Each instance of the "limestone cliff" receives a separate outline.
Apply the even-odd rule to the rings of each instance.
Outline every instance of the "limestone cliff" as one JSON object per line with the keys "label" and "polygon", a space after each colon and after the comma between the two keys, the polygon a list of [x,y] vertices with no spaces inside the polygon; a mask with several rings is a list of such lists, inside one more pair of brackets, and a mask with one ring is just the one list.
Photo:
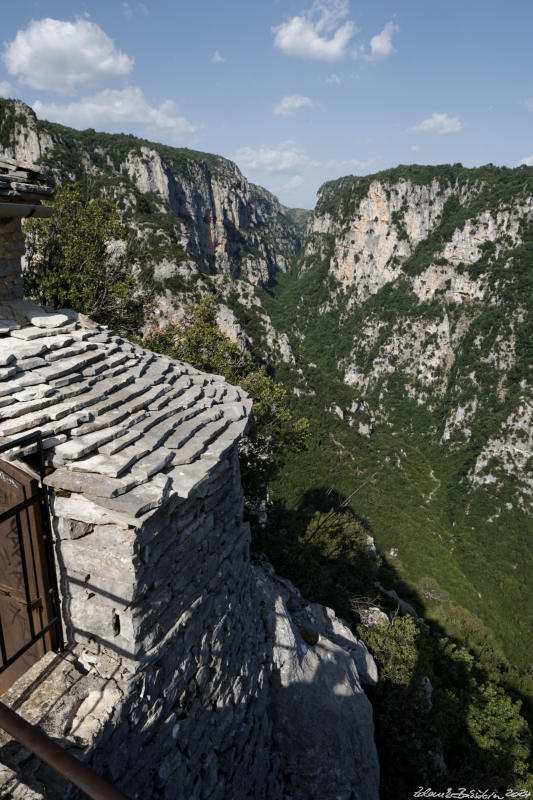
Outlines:
{"label": "limestone cliff", "polygon": [[[301,270],[302,277],[321,258],[326,263],[330,290],[319,311],[337,316],[341,331],[350,327],[354,314],[361,322],[353,339],[344,336],[337,363],[346,384],[354,388],[384,422],[388,418],[391,398],[387,387],[402,374],[405,396],[441,415],[433,429],[442,446],[455,449],[464,445],[482,424],[490,428],[467,476],[475,486],[503,486],[511,476],[514,482],[516,503],[523,509],[533,510],[530,481],[522,476],[531,452],[530,432],[531,382],[524,364],[523,348],[531,318],[525,300],[530,280],[527,276],[533,217],[533,200],[530,173],[492,168],[469,170],[457,168],[402,168],[366,178],[344,178],[321,187]],[[493,411],[487,407],[488,394],[494,398]],[[487,414],[495,421],[486,425]]]}
{"label": "limestone cliff", "polygon": [[151,254],[156,278],[162,293],[174,277],[174,283],[198,274],[244,277],[253,284],[266,284],[276,270],[286,271],[301,242],[296,227],[285,214],[277,199],[265,189],[248,182],[234,163],[221,157],[184,149],[171,148],[123,135],[98,134],[91,130],[82,132],[38,120],[32,110],[20,101],[0,101],[0,146],[6,154],[21,160],[44,163],[52,170],[59,182],[89,178],[93,188],[100,189],[121,205],[125,216],[140,232]]}

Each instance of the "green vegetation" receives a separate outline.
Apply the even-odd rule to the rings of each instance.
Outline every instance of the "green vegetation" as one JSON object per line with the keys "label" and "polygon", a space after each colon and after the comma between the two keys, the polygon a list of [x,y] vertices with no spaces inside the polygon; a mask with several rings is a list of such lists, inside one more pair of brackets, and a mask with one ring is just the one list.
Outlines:
{"label": "green vegetation", "polygon": [[293,224],[302,237],[306,234],[307,226],[313,216],[313,212],[310,210],[298,208],[292,208],[282,207],[283,213]]}
{"label": "green vegetation", "polygon": [[199,369],[223,375],[228,382],[240,385],[254,401],[252,422],[246,436],[241,445],[240,456],[243,484],[248,501],[255,504],[265,499],[269,483],[282,465],[286,451],[298,452],[305,447],[308,434],[308,424],[305,418],[295,418],[288,409],[286,391],[268,376],[264,367],[259,364],[251,354],[232,342],[221,332],[216,322],[217,302],[212,296],[205,296],[199,303],[186,306],[184,320],[171,323],[162,328],[153,327],[143,342],[145,347],[192,364]]}
{"label": "green vegetation", "polygon": [[104,172],[111,173],[119,169],[131,152],[143,158],[141,148],[146,147],[156,151],[176,173],[184,172],[193,164],[199,163],[214,171],[222,169],[227,162],[222,157],[185,148],[176,148],[153,142],[128,134],[111,134],[88,129],[80,131],[53,122],[38,120],[37,125],[39,129],[49,134],[60,138],[63,147],[51,150],[44,156],[43,161],[47,166],[59,168],[63,172],[69,172],[79,175],[84,172],[84,161],[88,153],[95,166]]}
{"label": "green vegetation", "polygon": [[[368,193],[370,185],[377,180],[389,188],[400,181],[409,181],[414,184],[428,186],[434,181],[438,183],[442,193],[446,188],[469,187],[475,195],[481,192],[482,196],[476,204],[480,207],[487,207],[487,198],[489,208],[504,203],[520,194],[531,194],[533,187],[533,169],[526,167],[515,168],[497,167],[491,164],[477,168],[466,168],[459,164],[450,165],[446,164],[436,166],[414,165],[403,165],[374,174],[362,177],[347,176],[326,183],[321,187],[315,211],[317,215],[331,214],[337,221],[342,222],[352,217],[358,204]],[[472,210],[466,218],[472,216]]]}
{"label": "green vegetation", "polygon": [[521,703],[502,687],[500,675],[491,679],[469,651],[424,622],[407,617],[394,617],[390,626],[359,627],[359,633],[373,652],[380,669],[380,682],[370,692],[375,708],[376,737],[382,768],[382,797],[410,798],[418,783],[426,781],[436,790],[445,790],[448,786],[485,787],[504,793],[510,788],[517,790],[531,789],[533,781],[528,769],[531,740],[526,720],[521,714]]}
{"label": "green vegetation", "polygon": [[[100,198],[88,199],[80,186],[72,185],[65,188],[56,195],[54,214],[51,218],[28,221],[25,226],[27,249],[26,259],[27,265],[24,276],[26,294],[53,308],[68,307],[89,315],[97,321],[130,332],[137,330],[143,323],[149,307],[149,297],[146,291],[138,291],[142,271],[139,261],[140,253],[132,240],[126,241],[127,235],[116,208],[110,201]],[[114,243],[114,252],[109,251]]]}
{"label": "green vegetation", "polygon": [[346,501],[331,490],[309,490],[296,509],[289,509],[278,502],[270,505],[267,524],[254,529],[254,550],[266,553],[280,575],[287,576],[299,587],[305,596],[334,608],[338,614],[355,622],[357,618],[357,609],[376,596],[374,583],[377,576],[377,563],[368,545],[368,528],[363,521],[357,517]]}

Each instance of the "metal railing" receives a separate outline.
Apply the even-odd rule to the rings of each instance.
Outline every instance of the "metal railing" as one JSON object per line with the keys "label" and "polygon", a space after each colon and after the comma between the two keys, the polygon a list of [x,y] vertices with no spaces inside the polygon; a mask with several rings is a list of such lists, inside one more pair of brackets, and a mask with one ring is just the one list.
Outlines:
{"label": "metal railing", "polygon": [[94,800],[128,800],[125,795],[105,780],[96,774],[93,770],[70,753],[65,751],[41,730],[29,723],[2,703],[0,703],[0,727],[43,761],[50,765],[55,771]]}

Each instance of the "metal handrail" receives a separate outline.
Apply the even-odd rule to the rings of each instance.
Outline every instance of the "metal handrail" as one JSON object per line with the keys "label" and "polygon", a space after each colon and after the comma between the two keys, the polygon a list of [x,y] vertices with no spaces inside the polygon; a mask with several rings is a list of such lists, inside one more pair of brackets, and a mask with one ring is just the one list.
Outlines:
{"label": "metal handrail", "polygon": [[0,702],[0,727],[21,744],[49,765],[67,780],[82,791],[93,800],[129,800],[126,796],[113,786],[95,773],[92,769],[68,752],[64,750],[40,729],[24,720],[21,716]]}

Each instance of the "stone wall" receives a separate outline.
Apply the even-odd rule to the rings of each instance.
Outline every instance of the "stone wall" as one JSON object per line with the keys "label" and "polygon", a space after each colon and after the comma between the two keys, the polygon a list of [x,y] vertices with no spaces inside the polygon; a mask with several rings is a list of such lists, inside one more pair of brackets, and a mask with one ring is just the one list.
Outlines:
{"label": "stone wall", "polygon": [[24,238],[22,232],[20,218],[0,218],[0,300],[23,298],[23,289],[21,265],[21,257],[25,251]]}
{"label": "stone wall", "polygon": [[[242,520],[242,493],[236,446],[232,447],[185,500],[173,495],[158,509],[140,518],[138,526],[90,522],[82,502],[75,520],[76,496],[52,498],[63,615],[71,646],[63,655],[48,654],[12,687],[2,699],[74,751],[133,800],[201,800],[269,800],[321,798],[328,800],[378,800],[379,770],[373,736],[372,711],[360,682],[375,683],[377,675],[371,655],[329,609],[308,604],[291,584],[277,577],[269,565],[250,563],[250,532]],[[0,735],[0,797],[61,800],[78,795],[39,761]],[[314,646],[301,636],[311,625],[317,633]],[[71,508],[69,518],[57,514]]]}
{"label": "stone wall", "polygon": [[[236,448],[232,449],[188,499],[172,498],[136,528],[94,524],[79,520],[54,517],[54,525],[59,536],[58,563],[65,624],[78,648],[83,644],[82,664],[103,682],[99,690],[74,716],[71,730],[78,738],[87,725],[83,715],[98,702],[98,719],[90,721],[92,759],[98,769],[133,798],[227,798],[275,796],[274,787],[269,788],[267,691],[271,666],[261,616],[257,609],[249,561],[249,528],[242,523],[242,494]],[[62,497],[53,504],[60,509]]]}

